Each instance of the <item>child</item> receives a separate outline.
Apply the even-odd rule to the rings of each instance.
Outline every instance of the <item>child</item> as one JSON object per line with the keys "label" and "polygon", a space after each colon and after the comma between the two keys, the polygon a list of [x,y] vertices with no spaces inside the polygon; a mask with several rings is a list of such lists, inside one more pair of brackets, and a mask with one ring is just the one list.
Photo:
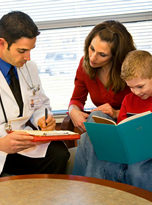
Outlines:
{"label": "child", "polygon": [[[152,56],[149,52],[145,51],[137,50],[129,53],[126,57],[122,65],[121,70],[121,77],[127,84],[130,88],[132,92],[125,97],[122,103],[122,104],[118,118],[118,122],[122,120],[127,117],[127,113],[139,113],[147,111],[152,111]],[[145,189],[152,191],[152,159],[148,159],[148,160],[143,161],[130,165],[128,165],[124,171],[123,181],[122,182]]]}
{"label": "child", "polygon": [[118,122],[122,120],[127,117],[127,113],[141,113],[149,110],[152,111],[152,57],[150,53],[146,51],[137,50],[129,53],[125,59],[122,65],[121,70],[121,77],[127,84],[130,88],[132,92],[124,98],[118,118]]}

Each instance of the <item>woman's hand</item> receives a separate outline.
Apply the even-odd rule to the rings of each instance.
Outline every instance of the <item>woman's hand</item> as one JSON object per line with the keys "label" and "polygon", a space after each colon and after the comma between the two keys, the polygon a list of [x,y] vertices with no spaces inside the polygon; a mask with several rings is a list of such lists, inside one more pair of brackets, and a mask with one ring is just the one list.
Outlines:
{"label": "woman's hand", "polygon": [[0,150],[6,153],[11,154],[16,153],[31,147],[36,146],[36,143],[31,141],[34,140],[32,139],[34,138],[27,133],[23,132],[15,132],[15,131],[11,133],[2,138],[0,138]]}
{"label": "woman's hand", "polygon": [[43,131],[49,131],[54,130],[56,125],[56,121],[53,117],[53,115],[48,115],[48,117],[45,121],[45,116],[43,117],[38,120],[38,125],[41,129]]}
{"label": "woman's hand", "polygon": [[121,110],[115,110],[108,104],[110,103],[106,103],[102,105],[97,107],[98,108],[96,108],[92,110],[91,111],[91,112],[96,111],[101,111],[106,114],[107,114],[113,118],[113,119],[117,119],[117,118],[119,114],[119,111]]}
{"label": "woman's hand", "polygon": [[74,109],[71,109],[69,113],[70,115],[70,117],[75,127],[77,127],[81,132],[85,132],[86,130],[84,125],[84,121],[85,123],[87,118],[88,118],[89,114],[83,112],[77,109],[73,108]]}

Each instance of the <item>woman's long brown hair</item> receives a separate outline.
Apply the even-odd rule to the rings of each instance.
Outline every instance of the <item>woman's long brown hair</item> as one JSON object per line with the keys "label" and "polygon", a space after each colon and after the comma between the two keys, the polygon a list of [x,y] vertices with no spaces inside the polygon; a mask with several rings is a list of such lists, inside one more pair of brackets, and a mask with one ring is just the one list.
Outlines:
{"label": "woman's long brown hair", "polygon": [[100,37],[101,41],[104,41],[108,43],[111,47],[112,58],[113,62],[112,67],[110,71],[110,76],[107,85],[105,86],[107,90],[108,89],[112,88],[112,90],[116,93],[124,89],[126,85],[124,81],[120,78],[121,66],[125,57],[127,53],[133,50],[137,50],[134,44],[133,39],[130,33],[129,33],[124,25],[117,21],[111,20],[109,20],[95,26],[88,35],[85,40],[84,51],[84,60],[83,65],[86,72],[89,76],[91,79],[95,79],[97,71],[97,68],[94,68],[90,66],[89,59],[89,54],[88,49],[91,43],[92,39],[98,35]]}

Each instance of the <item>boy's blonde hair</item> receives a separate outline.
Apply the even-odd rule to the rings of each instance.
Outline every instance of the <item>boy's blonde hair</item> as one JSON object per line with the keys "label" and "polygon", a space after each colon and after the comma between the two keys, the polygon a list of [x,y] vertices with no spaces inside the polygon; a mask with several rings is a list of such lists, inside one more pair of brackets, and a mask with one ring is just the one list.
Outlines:
{"label": "boy's blonde hair", "polygon": [[124,81],[128,80],[132,80],[134,78],[139,77],[143,79],[151,79],[152,77],[152,56],[149,52],[142,50],[136,50],[128,53],[122,65],[121,70],[121,77]]}

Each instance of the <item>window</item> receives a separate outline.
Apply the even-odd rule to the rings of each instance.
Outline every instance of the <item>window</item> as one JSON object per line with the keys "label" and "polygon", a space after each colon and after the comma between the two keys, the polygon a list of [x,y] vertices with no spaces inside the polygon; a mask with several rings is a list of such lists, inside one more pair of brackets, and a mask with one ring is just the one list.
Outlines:
{"label": "window", "polygon": [[[31,54],[31,59],[37,63],[41,80],[45,91],[50,100],[51,105],[54,113],[64,113],[67,111],[69,102],[74,88],[74,78],[80,59],[83,55],[83,47],[85,38],[92,28],[95,25],[109,19],[113,19],[118,20],[124,24],[133,36],[136,45],[138,49],[146,50],[152,53],[152,0],[108,0],[104,1],[98,0],[43,0],[45,1],[37,0],[4,0],[6,1],[0,2],[1,16],[12,10],[20,10],[29,14],[36,23],[42,33],[38,37],[36,47]],[[85,106],[86,109],[94,107],[89,97]]]}

